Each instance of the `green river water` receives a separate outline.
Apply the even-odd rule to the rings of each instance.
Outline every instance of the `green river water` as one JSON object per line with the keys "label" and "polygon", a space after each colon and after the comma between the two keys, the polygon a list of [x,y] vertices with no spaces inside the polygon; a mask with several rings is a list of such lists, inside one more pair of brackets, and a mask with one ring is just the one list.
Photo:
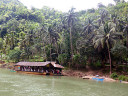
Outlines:
{"label": "green river water", "polygon": [[10,70],[4,69],[0,69],[0,96],[128,96],[128,84],[116,83],[94,82],[96,81],[94,81],[84,80],[76,78],[68,77],[62,76],[64,77],[50,76],[32,75],[23,74],[19,74],[15,72],[10,72]]}

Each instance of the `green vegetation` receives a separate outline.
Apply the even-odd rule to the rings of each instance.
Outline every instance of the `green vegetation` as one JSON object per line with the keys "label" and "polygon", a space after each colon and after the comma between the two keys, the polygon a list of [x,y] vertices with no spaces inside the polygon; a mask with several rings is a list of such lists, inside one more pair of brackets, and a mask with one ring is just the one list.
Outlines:
{"label": "green vegetation", "polygon": [[116,79],[124,81],[128,81],[128,77],[123,75],[119,75],[116,73],[112,73],[110,77],[114,79]]}
{"label": "green vegetation", "polygon": [[114,79],[118,79],[118,77],[117,73],[112,73],[110,77]]}
{"label": "green vegetation", "polygon": [[[128,3],[124,1],[120,0],[114,0],[116,3],[116,5],[110,4],[106,6],[100,3],[98,5],[98,9],[94,9],[83,10],[75,13],[75,8],[71,8],[67,13],[60,12],[48,7],[44,7],[41,9],[32,8],[31,10],[27,9],[24,5],[17,0],[0,0],[0,44],[1,60],[6,60],[15,62],[22,61],[38,61],[57,60],[61,64],[70,68],[81,68],[87,65],[92,65],[90,66],[105,68],[106,63],[110,65],[110,74],[112,73],[113,69],[118,67],[119,65],[124,64],[124,69],[128,70],[127,67],[128,53]],[[112,78],[116,78],[113,75]]]}
{"label": "green vegetation", "polygon": [[124,81],[128,81],[128,77],[124,76],[125,75],[121,75],[117,78],[120,80]]}

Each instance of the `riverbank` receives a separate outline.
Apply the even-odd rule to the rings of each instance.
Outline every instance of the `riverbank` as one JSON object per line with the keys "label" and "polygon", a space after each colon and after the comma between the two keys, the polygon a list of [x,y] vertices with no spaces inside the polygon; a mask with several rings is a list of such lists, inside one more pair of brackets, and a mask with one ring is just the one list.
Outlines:
{"label": "riverbank", "polygon": [[104,70],[89,70],[83,71],[75,70],[69,69],[71,70],[63,70],[63,75],[67,76],[71,77],[70,76],[84,79],[92,80],[92,78],[93,78],[97,75],[99,75],[99,78],[104,78],[104,82],[116,82],[127,83],[128,85],[128,82],[125,81],[115,80],[111,78],[110,77],[109,73],[105,73],[101,72]]}
{"label": "riverbank", "polygon": [[83,70],[77,70],[69,69],[67,70],[63,70],[63,74],[67,76],[69,76],[80,77],[80,78],[84,76],[93,76],[97,75],[102,76],[109,77],[109,74],[105,73],[105,74],[101,71],[103,70],[87,70],[89,69]]}
{"label": "riverbank", "polygon": [[[89,69],[83,70],[79,70],[67,69],[69,70],[64,69],[62,72],[63,75],[66,76],[71,77],[75,77],[85,79],[92,80],[92,78],[93,78],[97,75],[101,76],[100,77],[100,78],[104,78],[104,82],[120,82],[119,80],[115,80],[111,78],[110,77],[109,73],[107,72],[103,72],[105,71],[101,69],[99,70],[94,70],[87,68]],[[14,68],[14,64],[16,63],[2,63],[4,64],[0,64],[0,68],[4,68],[13,70]],[[128,82],[122,81],[121,82],[124,83],[128,83]]]}

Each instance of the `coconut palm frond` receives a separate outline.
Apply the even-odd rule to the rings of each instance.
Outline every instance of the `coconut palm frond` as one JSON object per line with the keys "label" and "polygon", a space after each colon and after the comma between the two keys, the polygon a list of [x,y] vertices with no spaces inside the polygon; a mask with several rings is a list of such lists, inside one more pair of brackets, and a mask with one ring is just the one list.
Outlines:
{"label": "coconut palm frond", "polygon": [[111,34],[116,32],[116,28],[114,27],[110,29],[109,33]]}
{"label": "coconut palm frond", "polygon": [[113,33],[117,36],[123,36],[123,33],[119,32]]}
{"label": "coconut palm frond", "polygon": [[96,38],[98,38],[96,39],[101,38],[105,36],[103,34],[99,34],[94,37]]}
{"label": "coconut palm frond", "polygon": [[104,48],[105,42],[105,38],[101,38],[100,40],[102,48]]}
{"label": "coconut palm frond", "polygon": [[94,43],[94,48],[97,49],[101,44],[101,39],[97,39]]}
{"label": "coconut palm frond", "polygon": [[109,21],[108,26],[109,29],[116,28],[116,24],[112,22],[110,22]]}
{"label": "coconut palm frond", "polygon": [[112,37],[116,39],[123,39],[123,33],[119,32],[115,32],[117,33],[111,34],[111,38]]}
{"label": "coconut palm frond", "polygon": [[99,32],[100,34],[104,34],[104,26],[102,24],[99,28]]}

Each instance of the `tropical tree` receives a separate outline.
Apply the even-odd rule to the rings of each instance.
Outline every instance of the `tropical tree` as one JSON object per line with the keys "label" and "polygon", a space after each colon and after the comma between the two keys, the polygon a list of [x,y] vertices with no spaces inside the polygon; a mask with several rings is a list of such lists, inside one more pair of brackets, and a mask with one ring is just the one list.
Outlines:
{"label": "tropical tree", "polygon": [[[76,20],[76,16],[74,11],[75,9],[76,8],[71,8],[71,11],[70,9],[67,17],[67,21],[69,28],[70,37],[70,41],[71,55],[71,63],[73,60],[73,47],[72,36],[72,32],[75,20]],[[70,63],[69,66],[70,68]]]}
{"label": "tropical tree", "polygon": [[110,75],[112,72],[112,63],[110,49],[115,45],[117,40],[121,39],[122,35],[121,33],[117,32],[116,32],[115,28],[116,30],[116,24],[112,23],[114,22],[110,22],[104,25],[100,26],[99,30],[97,30],[97,34],[94,39],[93,41],[94,47],[94,48],[98,49],[99,52],[103,50],[102,49],[108,48],[107,49],[107,51],[105,51],[109,54],[108,55],[110,66]]}

